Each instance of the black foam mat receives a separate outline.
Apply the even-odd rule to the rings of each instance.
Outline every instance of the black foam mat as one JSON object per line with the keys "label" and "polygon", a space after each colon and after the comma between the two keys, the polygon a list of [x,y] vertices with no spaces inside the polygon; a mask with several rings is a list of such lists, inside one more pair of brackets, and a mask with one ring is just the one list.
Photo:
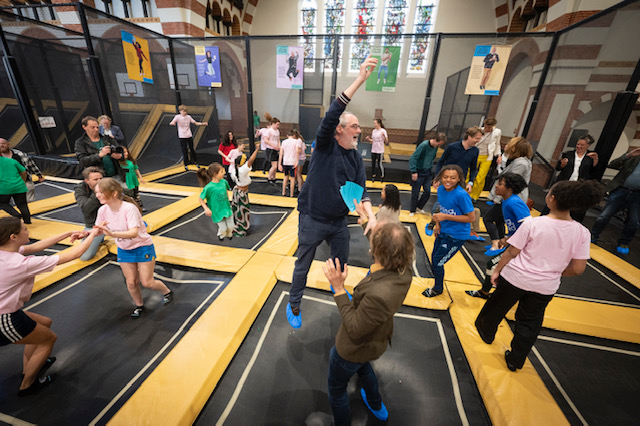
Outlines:
{"label": "black foam mat", "polygon": [[73,193],[75,184],[71,183],[52,181],[45,180],[44,182],[38,183],[35,184],[35,195],[36,201],[53,197],[69,193]]}

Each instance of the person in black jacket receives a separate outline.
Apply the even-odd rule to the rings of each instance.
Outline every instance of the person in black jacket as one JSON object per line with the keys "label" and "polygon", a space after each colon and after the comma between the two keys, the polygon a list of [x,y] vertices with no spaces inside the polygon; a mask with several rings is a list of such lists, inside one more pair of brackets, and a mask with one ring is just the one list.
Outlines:
{"label": "person in black jacket", "polygon": [[91,116],[86,116],[81,121],[85,134],[75,141],[74,151],[82,169],[92,166],[103,168],[105,177],[115,177],[122,182],[122,173],[118,163],[122,156],[122,152],[117,152],[119,145],[116,140],[109,136],[101,136],[99,132],[99,127],[97,119]]}
{"label": "person in black jacket", "polygon": [[[596,152],[588,151],[589,146],[594,142],[594,138],[587,133],[579,139],[576,144],[576,149],[563,153],[560,160],[556,163],[556,170],[560,172],[554,182],[566,181],[589,180],[593,178],[595,168],[598,163],[598,155]],[[587,211],[572,211],[570,216],[581,224]],[[549,208],[545,205],[540,215],[545,215],[549,213]]]}

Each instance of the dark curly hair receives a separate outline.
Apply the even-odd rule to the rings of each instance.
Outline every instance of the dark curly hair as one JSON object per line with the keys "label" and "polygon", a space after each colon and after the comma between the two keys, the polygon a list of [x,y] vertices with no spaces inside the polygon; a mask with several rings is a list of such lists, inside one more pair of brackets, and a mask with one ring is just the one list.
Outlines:
{"label": "dark curly hair", "polygon": [[408,269],[410,269],[414,259],[414,241],[412,236],[406,228],[402,224],[395,222],[389,222],[379,226],[375,229],[371,238],[371,252],[374,258],[385,270],[395,272],[402,274]]}
{"label": "dark curly hair", "polygon": [[383,205],[388,207],[395,211],[400,210],[401,206],[400,195],[398,188],[392,184],[388,184],[384,186],[385,196],[385,200],[383,201]]}
{"label": "dark curly hair", "polygon": [[498,177],[498,180],[503,182],[505,186],[515,194],[519,194],[528,186],[524,178],[520,175],[510,172],[506,172],[508,173],[504,173]]}
{"label": "dark curly hair", "polygon": [[605,186],[599,182],[592,179],[587,181],[562,181],[555,184],[551,187],[549,194],[554,197],[557,208],[562,211],[568,211],[572,210],[583,211],[588,209],[599,203],[605,195]]}
{"label": "dark curly hair", "polygon": [[445,171],[453,170],[454,172],[455,170],[458,175],[459,179],[458,186],[464,186],[465,182],[465,176],[463,171],[461,167],[455,164],[449,164],[444,166],[443,166],[439,173],[438,174],[435,179],[436,181],[440,182]]}

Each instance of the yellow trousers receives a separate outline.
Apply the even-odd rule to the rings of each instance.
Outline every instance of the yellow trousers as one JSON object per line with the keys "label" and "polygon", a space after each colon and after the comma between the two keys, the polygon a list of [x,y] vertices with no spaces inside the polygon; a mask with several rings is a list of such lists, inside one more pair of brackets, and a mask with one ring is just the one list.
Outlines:
{"label": "yellow trousers", "polygon": [[487,154],[478,156],[477,164],[478,172],[476,178],[475,178],[473,187],[470,195],[473,200],[478,200],[483,189],[485,184],[486,176],[490,168],[492,161],[487,161]]}

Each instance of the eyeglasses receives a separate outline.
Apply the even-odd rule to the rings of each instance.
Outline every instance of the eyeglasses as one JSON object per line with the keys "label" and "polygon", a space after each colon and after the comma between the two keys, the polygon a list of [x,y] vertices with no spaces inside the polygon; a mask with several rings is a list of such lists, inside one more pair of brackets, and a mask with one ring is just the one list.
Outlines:
{"label": "eyeglasses", "polygon": [[351,128],[355,130],[360,129],[360,125],[358,124],[351,124],[353,125],[345,126],[345,128],[347,127]]}

